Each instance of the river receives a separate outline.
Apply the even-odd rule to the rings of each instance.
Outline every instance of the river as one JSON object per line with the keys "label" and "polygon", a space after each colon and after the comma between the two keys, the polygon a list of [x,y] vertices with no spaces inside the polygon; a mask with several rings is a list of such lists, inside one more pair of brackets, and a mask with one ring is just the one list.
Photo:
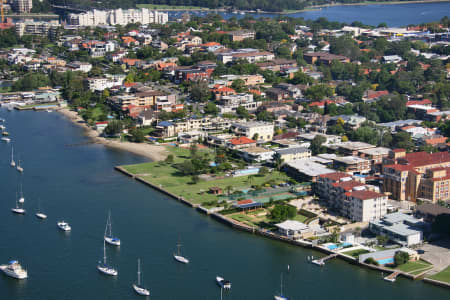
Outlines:
{"label": "river", "polygon": [[[419,24],[429,22],[438,21],[445,16],[450,16],[450,2],[437,2],[433,3],[419,3],[379,5],[359,5],[339,6],[325,7],[319,10],[314,10],[290,14],[286,16],[314,20],[323,17],[331,21],[343,22],[350,24],[355,21],[361,21],[363,24],[376,26],[381,23],[385,22],[389,26],[404,26],[412,24]],[[256,18],[263,17],[277,17],[281,15],[277,14],[269,14],[247,13],[247,16],[251,16]],[[227,12],[219,12],[226,19],[233,17],[240,19],[246,15],[234,14]],[[185,12],[177,12],[169,11],[170,19],[179,18]],[[206,16],[207,12],[189,12]]]}
{"label": "river", "polygon": [[[0,274],[0,299],[51,299],[140,299],[130,287],[136,276],[136,259],[141,258],[145,284],[151,290],[151,299],[209,299],[220,299],[220,291],[214,280],[216,275],[222,275],[233,283],[232,291],[224,295],[224,299],[270,299],[279,288],[280,275],[290,264],[290,272],[284,274],[285,293],[293,299],[427,299],[448,299],[448,290],[423,283],[400,278],[393,284],[382,280],[381,273],[360,268],[338,260],[331,261],[321,268],[307,262],[307,256],[320,254],[316,252],[234,230],[113,170],[114,165],[144,162],[143,158],[99,145],[79,145],[88,142],[81,129],[56,112],[8,111],[0,108],[0,117],[6,119],[6,126],[13,142],[0,144],[0,188],[2,195],[0,205],[0,264],[17,258],[29,271],[29,279],[18,281]],[[112,212],[114,233],[123,240],[120,248],[107,247],[109,262],[118,268],[119,274],[117,278],[103,276],[96,269],[96,263],[102,255],[102,238],[108,210]],[[25,216],[13,215],[10,210],[14,205],[16,194],[22,182],[27,212]],[[182,241],[184,254],[192,260],[188,266],[176,263],[172,256],[179,235]],[[9,166],[12,144],[25,170],[23,176]],[[56,222],[63,219],[72,225],[72,232],[65,234],[56,228]],[[48,214],[48,220],[40,221],[34,216],[39,198],[43,212]]]}

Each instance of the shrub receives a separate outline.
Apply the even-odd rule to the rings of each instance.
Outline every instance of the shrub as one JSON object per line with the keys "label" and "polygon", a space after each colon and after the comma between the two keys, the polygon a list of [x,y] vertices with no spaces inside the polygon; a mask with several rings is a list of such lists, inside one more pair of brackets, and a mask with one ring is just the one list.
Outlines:
{"label": "shrub", "polygon": [[371,257],[367,258],[364,262],[364,263],[369,264],[375,265],[378,266],[379,264],[374,258]]}
{"label": "shrub", "polygon": [[394,258],[395,266],[398,266],[404,264],[409,261],[409,254],[405,252],[401,251],[399,251],[395,253]]}

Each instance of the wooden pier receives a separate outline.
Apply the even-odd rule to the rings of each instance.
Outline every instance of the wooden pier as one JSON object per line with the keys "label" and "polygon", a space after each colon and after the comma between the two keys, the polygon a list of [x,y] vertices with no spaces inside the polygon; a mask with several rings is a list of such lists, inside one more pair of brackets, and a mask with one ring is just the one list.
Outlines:
{"label": "wooden pier", "polygon": [[325,265],[325,261],[326,261],[330,259],[334,258],[338,256],[338,253],[334,253],[334,254],[329,255],[321,259],[317,259],[312,261],[312,263],[320,266],[324,266]]}
{"label": "wooden pier", "polygon": [[384,280],[392,282],[395,282],[396,278],[400,273],[401,272],[394,272],[389,275],[385,277],[384,276]]}

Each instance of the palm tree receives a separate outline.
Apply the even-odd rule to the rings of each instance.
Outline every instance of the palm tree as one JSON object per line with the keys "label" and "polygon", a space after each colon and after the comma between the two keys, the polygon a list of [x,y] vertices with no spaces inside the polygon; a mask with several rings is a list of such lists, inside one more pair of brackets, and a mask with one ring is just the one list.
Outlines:
{"label": "palm tree", "polygon": [[283,160],[279,154],[275,154],[274,158],[274,162],[275,168],[279,171],[281,168],[284,162],[284,158]]}

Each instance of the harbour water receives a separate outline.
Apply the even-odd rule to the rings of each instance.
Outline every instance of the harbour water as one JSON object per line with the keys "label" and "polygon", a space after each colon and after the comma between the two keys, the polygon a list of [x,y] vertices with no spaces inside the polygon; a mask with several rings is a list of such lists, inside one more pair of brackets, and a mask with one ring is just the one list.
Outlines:
{"label": "harbour water", "polygon": [[[445,16],[450,16],[450,2],[436,2],[434,3],[414,3],[382,5],[359,5],[339,6],[325,7],[320,9],[289,14],[287,16],[298,18],[302,18],[310,20],[314,20],[322,17],[332,21],[344,22],[350,24],[355,21],[359,21],[364,24],[376,26],[384,22],[389,26],[406,26],[412,24],[419,24],[429,22],[438,21]],[[264,17],[276,17],[280,16],[279,14],[261,13],[247,13],[246,16],[251,16],[255,18]],[[229,12],[219,12],[226,19],[233,17],[240,19],[246,15],[234,14]],[[170,11],[168,15],[172,18],[178,18],[185,12],[176,12]],[[204,15],[208,12],[189,12]]]}
{"label": "harbour water", "polygon": [[[293,299],[434,299],[448,299],[449,290],[401,278],[392,284],[382,280],[382,273],[364,269],[338,260],[329,261],[322,269],[307,262],[307,256],[322,256],[316,252],[234,230],[113,170],[114,165],[144,162],[143,158],[99,145],[77,145],[88,141],[81,128],[71,123],[56,112],[8,111],[0,108],[0,118],[4,118],[12,139],[10,144],[0,144],[0,237],[0,264],[17,258],[28,271],[29,279],[18,281],[0,274],[0,299],[16,300],[36,299],[57,300],[88,299],[139,299],[130,286],[136,278],[136,260],[141,257],[144,284],[150,289],[152,299],[220,299],[220,291],[215,282],[215,276],[220,275],[232,282],[232,291],[225,294],[224,299],[272,299],[275,292],[279,290],[280,273],[284,271],[284,292]],[[102,241],[108,209],[112,211],[113,231],[122,241],[120,248],[108,247],[108,260],[119,272],[117,278],[106,277],[96,270],[96,264],[102,255]],[[13,215],[10,210],[13,206],[20,183],[24,186],[26,216]],[[192,261],[187,265],[178,264],[172,257],[179,235],[184,246],[181,251]],[[23,176],[10,167],[11,144],[17,152],[15,157],[21,159],[25,170]],[[63,219],[72,226],[72,232],[65,234],[57,229],[56,222]],[[39,198],[42,211],[49,215],[47,220],[38,220],[34,214],[38,205]]]}

